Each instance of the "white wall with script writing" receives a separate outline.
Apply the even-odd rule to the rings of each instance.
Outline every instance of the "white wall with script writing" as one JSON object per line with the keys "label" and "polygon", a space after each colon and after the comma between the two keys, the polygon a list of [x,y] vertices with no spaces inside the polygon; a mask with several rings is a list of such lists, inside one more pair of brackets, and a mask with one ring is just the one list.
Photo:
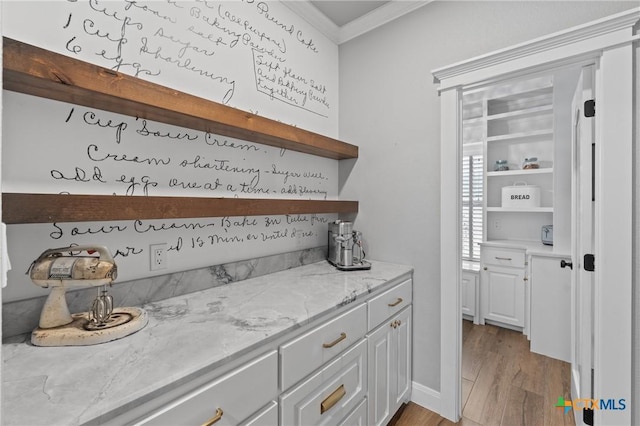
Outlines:
{"label": "white wall with script writing", "polygon": [[[93,0],[80,2],[44,1],[2,2],[2,35],[34,45],[329,136],[337,136],[337,47],[278,1],[111,1]],[[338,161],[91,108],[5,91],[3,100],[2,159],[2,192],[94,194],[140,196],[176,196],[311,199],[338,199]],[[49,248],[80,244],[98,244],[108,246],[119,268],[119,282],[256,257],[326,245],[327,223],[337,215],[285,215],[223,218],[9,225],[7,233],[12,267],[2,297],[5,302],[49,293],[32,284],[24,272],[39,254]],[[167,270],[150,271],[150,244],[167,243]]]}
{"label": "white wall with script writing", "polygon": [[337,137],[338,75],[338,46],[278,1],[215,1],[211,0],[183,1],[94,0],[82,1],[10,1],[2,2],[2,30],[4,36],[185,92],[332,137]]}

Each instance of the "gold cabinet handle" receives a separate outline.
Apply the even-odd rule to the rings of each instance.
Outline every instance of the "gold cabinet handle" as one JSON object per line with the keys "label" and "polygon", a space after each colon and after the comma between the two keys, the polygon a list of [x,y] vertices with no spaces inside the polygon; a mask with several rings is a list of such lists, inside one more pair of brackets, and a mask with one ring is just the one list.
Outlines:
{"label": "gold cabinet handle", "polygon": [[344,384],[342,384],[326,398],[321,402],[320,406],[320,410],[321,414],[322,414],[330,409],[339,401],[345,396],[346,392],[345,387],[344,389]]}
{"label": "gold cabinet handle", "polygon": [[495,259],[500,260],[511,261],[512,259],[513,258],[507,257],[503,257],[495,256]]}
{"label": "gold cabinet handle", "polygon": [[343,340],[347,337],[346,333],[342,332],[339,337],[335,340],[329,343],[323,343],[323,348],[330,348],[334,346]]}
{"label": "gold cabinet handle", "polygon": [[483,269],[483,270],[487,271],[488,269],[489,268],[485,266]]}
{"label": "gold cabinet handle", "polygon": [[215,416],[210,419],[201,426],[210,426],[217,422],[222,418],[223,414],[223,410],[217,407]]}
{"label": "gold cabinet handle", "polygon": [[396,298],[398,299],[393,303],[388,304],[389,307],[394,307],[403,302],[403,299],[399,297],[400,298]]}

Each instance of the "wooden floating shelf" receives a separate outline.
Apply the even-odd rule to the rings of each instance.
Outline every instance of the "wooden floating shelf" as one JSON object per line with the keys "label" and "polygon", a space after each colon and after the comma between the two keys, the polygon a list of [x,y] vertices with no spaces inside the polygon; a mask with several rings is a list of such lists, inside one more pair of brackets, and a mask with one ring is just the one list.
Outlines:
{"label": "wooden floating shelf", "polygon": [[248,216],[325,213],[358,213],[358,201],[275,199],[218,198],[182,197],[119,196],[113,195],[73,195],[16,193],[2,193],[2,220],[7,224],[102,221],[184,218],[196,218],[234,216]]}
{"label": "wooden floating shelf", "polygon": [[344,142],[224,105],[79,60],[7,38],[3,38],[3,88],[8,90],[142,118],[211,133],[338,160],[358,157],[358,147]]}
{"label": "wooden floating shelf", "polygon": [[[3,87],[7,90],[99,109],[290,150],[338,160],[358,158],[358,147],[347,143],[162,86],[14,40],[3,37]],[[135,196],[2,193],[2,219],[8,224],[188,218],[325,213],[357,213],[358,201],[176,197],[149,197]]]}

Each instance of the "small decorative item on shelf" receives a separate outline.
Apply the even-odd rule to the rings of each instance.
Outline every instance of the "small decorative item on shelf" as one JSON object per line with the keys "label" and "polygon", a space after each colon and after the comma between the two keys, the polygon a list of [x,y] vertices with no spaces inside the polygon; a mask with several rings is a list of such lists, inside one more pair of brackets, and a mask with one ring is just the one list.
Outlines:
{"label": "small decorative item on shelf", "polygon": [[507,160],[496,160],[496,162],[494,166],[494,171],[505,171],[509,170],[509,166],[508,165]]}
{"label": "small decorative item on shelf", "polygon": [[537,169],[541,166],[539,166],[538,158],[536,157],[528,157],[530,158],[525,158],[522,168],[523,170],[532,169]]}

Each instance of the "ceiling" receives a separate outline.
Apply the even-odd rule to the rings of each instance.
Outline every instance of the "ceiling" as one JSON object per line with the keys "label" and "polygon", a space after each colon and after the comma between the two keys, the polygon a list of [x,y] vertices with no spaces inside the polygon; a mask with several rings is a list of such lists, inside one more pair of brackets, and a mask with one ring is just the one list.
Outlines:
{"label": "ceiling", "polygon": [[427,4],[434,0],[393,0],[389,1],[375,0],[343,0],[339,1],[331,0],[285,0],[281,2],[337,44],[341,44]]}
{"label": "ceiling", "polygon": [[333,22],[339,27],[341,27],[350,22],[365,15],[383,5],[390,2],[388,1],[349,1],[317,0],[315,1],[311,0],[310,3],[318,9]]}

